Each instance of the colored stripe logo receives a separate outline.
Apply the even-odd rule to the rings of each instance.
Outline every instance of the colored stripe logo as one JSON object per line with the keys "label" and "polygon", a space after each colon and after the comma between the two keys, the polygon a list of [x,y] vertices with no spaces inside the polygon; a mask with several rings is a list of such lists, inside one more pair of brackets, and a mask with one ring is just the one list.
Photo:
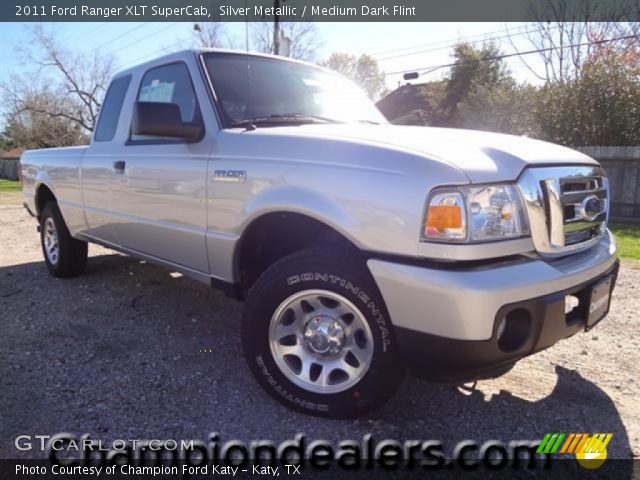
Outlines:
{"label": "colored stripe logo", "polygon": [[612,437],[612,433],[596,433],[592,434],[584,433],[571,433],[567,435],[564,433],[547,433],[543,439],[537,450],[537,454],[551,454],[560,453],[565,454],[588,453],[600,453],[604,452]]}

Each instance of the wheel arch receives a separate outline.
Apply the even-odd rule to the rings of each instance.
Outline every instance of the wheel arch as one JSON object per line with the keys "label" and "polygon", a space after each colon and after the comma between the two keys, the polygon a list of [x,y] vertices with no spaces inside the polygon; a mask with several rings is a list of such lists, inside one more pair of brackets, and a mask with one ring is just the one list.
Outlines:
{"label": "wheel arch", "polygon": [[239,287],[240,292],[248,291],[260,275],[271,265],[285,256],[301,250],[322,244],[360,251],[356,243],[347,235],[333,226],[327,221],[308,214],[289,210],[274,210],[255,216],[244,229],[242,235],[235,246],[233,258],[233,269],[235,282]]}
{"label": "wheel arch", "polygon": [[35,198],[36,214],[38,218],[39,218],[47,203],[51,201],[57,202],[57,199],[53,191],[50,186],[43,182],[39,182],[36,187],[35,192]]}

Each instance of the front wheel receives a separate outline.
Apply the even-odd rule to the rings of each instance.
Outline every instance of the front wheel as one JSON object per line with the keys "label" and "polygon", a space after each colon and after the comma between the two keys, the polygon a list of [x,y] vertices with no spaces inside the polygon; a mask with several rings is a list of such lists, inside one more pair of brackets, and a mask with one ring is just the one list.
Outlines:
{"label": "front wheel", "polygon": [[43,210],[40,216],[40,230],[42,250],[47,268],[53,276],[61,278],[79,276],[84,270],[87,262],[88,250],[87,242],[74,239],[71,235],[60,212],[58,205],[54,202],[49,202]]}
{"label": "front wheel", "polygon": [[242,326],[243,349],[251,370],[264,389],[278,401],[295,410],[326,417],[343,418],[359,416],[384,403],[394,392],[403,378],[404,366],[398,358],[395,341],[385,305],[362,260],[356,255],[346,255],[327,249],[312,249],[285,257],[264,272],[249,293]]}

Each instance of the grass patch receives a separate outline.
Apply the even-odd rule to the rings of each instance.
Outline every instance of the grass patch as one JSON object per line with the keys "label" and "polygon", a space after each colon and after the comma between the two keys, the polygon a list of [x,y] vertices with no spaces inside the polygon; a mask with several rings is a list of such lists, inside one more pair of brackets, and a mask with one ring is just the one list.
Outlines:
{"label": "grass patch", "polygon": [[609,227],[615,236],[618,246],[618,255],[622,258],[631,260],[640,261],[640,226],[625,225],[619,224],[614,224]]}
{"label": "grass patch", "polygon": [[20,185],[19,181],[10,180],[6,179],[0,179],[0,193],[5,192],[20,192]]}

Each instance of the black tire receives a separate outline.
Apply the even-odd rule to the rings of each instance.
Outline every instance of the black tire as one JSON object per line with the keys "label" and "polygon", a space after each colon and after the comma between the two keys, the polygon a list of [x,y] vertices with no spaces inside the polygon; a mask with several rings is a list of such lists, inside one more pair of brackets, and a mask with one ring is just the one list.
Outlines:
{"label": "black tire", "polygon": [[[404,378],[405,365],[399,358],[393,330],[385,304],[371,276],[366,269],[365,260],[355,252],[342,252],[335,249],[313,248],[289,255],[268,268],[258,279],[248,294],[242,324],[242,339],[245,356],[251,370],[259,383],[271,396],[284,405],[294,410],[313,415],[330,418],[352,418],[360,416],[380,406],[390,398]],[[281,304],[293,295],[306,290],[325,290],[340,295],[356,306],[368,324],[373,342],[373,353],[368,369],[356,384],[345,390],[335,393],[320,393],[310,391],[297,385],[284,374],[274,359],[269,342],[269,330],[272,317]]]}
{"label": "black tire", "polygon": [[[86,266],[88,254],[88,246],[86,242],[75,239],[71,236],[56,202],[48,202],[40,216],[40,237],[43,254],[48,271],[55,277],[64,278],[74,277],[82,274]],[[54,260],[50,259],[47,253],[47,248],[45,244],[45,239],[47,227],[47,223],[49,219],[53,222],[57,236],[58,244],[57,255]]]}

